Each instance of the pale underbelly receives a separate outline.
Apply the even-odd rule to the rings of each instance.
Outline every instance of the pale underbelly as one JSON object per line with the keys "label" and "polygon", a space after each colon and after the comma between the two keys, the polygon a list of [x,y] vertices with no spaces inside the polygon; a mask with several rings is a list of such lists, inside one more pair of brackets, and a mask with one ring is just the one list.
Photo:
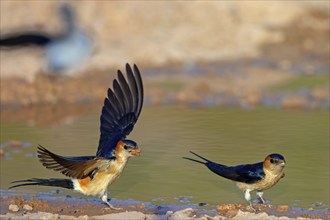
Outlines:
{"label": "pale underbelly", "polygon": [[269,175],[265,177],[266,178],[256,183],[250,184],[243,183],[239,182],[237,182],[237,185],[239,189],[245,191],[245,190],[249,190],[251,191],[256,190],[261,191],[266,190],[272,187],[276,184],[278,183],[282,176],[282,175],[273,176]]}
{"label": "pale underbelly", "polygon": [[124,166],[123,166],[119,169],[113,170],[112,169],[110,173],[106,172],[99,172],[95,175],[93,179],[88,179],[90,180],[84,183],[83,181],[75,179],[73,181],[74,185],[74,189],[83,193],[84,195],[99,196],[101,197],[107,190],[108,186],[114,182],[121,174],[123,170]]}

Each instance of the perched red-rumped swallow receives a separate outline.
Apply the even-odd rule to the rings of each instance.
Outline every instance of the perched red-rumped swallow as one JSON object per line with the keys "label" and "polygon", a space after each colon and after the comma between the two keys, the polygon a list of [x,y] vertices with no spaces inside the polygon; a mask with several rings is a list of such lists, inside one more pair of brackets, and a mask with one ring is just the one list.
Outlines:
{"label": "perched red-rumped swallow", "polygon": [[250,191],[256,190],[259,197],[262,203],[266,203],[262,196],[263,195],[263,191],[272,187],[282,178],[284,177],[285,160],[283,156],[279,154],[271,154],[267,156],[263,162],[252,164],[246,164],[234,166],[229,166],[218,164],[207,159],[195,153],[190,151],[191,153],[204,160],[205,161],[201,161],[185,157],[182,158],[189,160],[199,163],[204,164],[208,169],[217,174],[225,178],[232,180],[236,182],[239,189],[243,190],[245,193],[245,198],[249,203],[252,209],[254,209],[251,202],[251,198]]}

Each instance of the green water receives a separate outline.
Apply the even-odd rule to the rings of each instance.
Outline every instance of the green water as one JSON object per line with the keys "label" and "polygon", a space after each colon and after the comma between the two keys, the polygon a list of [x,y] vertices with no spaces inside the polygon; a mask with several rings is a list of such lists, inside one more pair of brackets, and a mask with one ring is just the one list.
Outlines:
{"label": "green water", "polygon": [[[163,199],[153,203],[180,203],[174,198],[182,195],[191,196],[190,203],[196,203],[203,202],[211,204],[228,203],[245,203],[243,195],[233,182],[222,178],[208,171],[206,167],[181,159],[182,156],[190,156],[189,150],[194,151],[214,161],[229,165],[258,162],[263,160],[266,155],[272,153],[280,153],[285,156],[287,163],[285,170],[286,176],[272,189],[265,191],[264,197],[273,204],[287,204],[300,207],[310,207],[313,203],[320,202],[329,205],[329,110],[307,111],[257,108],[253,110],[246,110],[227,108],[199,108],[195,109],[172,107],[145,107],[135,129],[129,137],[137,142],[142,149],[142,156],[130,160],[120,179],[108,188],[110,196],[120,199],[126,199],[130,198],[142,201],[151,201],[158,198]],[[31,119],[22,119],[20,112],[16,113],[18,119],[8,121],[4,119],[1,122],[1,143],[11,140],[20,140],[33,143],[31,148],[16,148],[4,149],[10,155],[1,159],[1,188],[6,189],[11,181],[34,177],[61,177],[61,174],[46,169],[38,162],[37,158],[25,155],[34,152],[38,143],[56,153],[64,155],[93,155],[96,151],[99,135],[99,110],[95,110],[76,117],[68,116],[60,120],[56,117],[56,122],[36,123],[38,117],[42,117],[42,110]],[[22,193],[36,193],[42,191],[55,190],[49,187],[26,187],[16,189]],[[64,190],[64,194],[80,196],[82,194]]]}

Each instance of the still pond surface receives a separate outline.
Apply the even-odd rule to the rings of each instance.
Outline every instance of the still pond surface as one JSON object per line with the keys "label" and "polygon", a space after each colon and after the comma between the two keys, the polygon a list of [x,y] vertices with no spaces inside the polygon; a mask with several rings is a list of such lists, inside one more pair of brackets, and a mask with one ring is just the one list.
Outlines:
{"label": "still pond surface", "polygon": [[[187,203],[206,203],[210,204],[231,203],[245,203],[244,197],[233,182],[219,177],[200,164],[193,163],[182,159],[183,156],[193,156],[188,152],[191,150],[217,162],[229,165],[260,162],[270,153],[279,153],[285,156],[287,163],[285,170],[286,176],[272,189],[265,191],[264,197],[273,204],[285,204],[301,207],[312,207],[316,203],[329,205],[329,110],[306,111],[258,108],[251,110],[246,110],[231,108],[198,108],[194,109],[174,107],[145,107],[139,120],[129,138],[136,141],[142,149],[141,157],[131,158],[121,177],[114,184],[109,187],[109,195],[118,199],[132,199],[142,201],[152,201],[156,204],[173,203],[180,203],[178,197],[187,195]],[[39,143],[53,152],[63,155],[95,155],[99,136],[99,111],[98,107],[74,117],[67,115],[59,118],[47,119],[45,123],[40,123],[39,118],[45,116],[42,111],[23,117],[19,111],[15,113],[18,118],[9,120],[2,118],[1,125],[1,144],[14,139],[31,143],[31,147],[13,148],[5,148],[6,156],[1,158],[1,189],[5,191],[13,180],[37,177],[41,178],[62,177],[59,173],[44,168],[35,156],[36,147]],[[53,187],[35,187],[16,188],[19,193],[36,193],[56,190]],[[81,196],[81,194],[67,190],[63,190],[63,195]],[[50,111],[57,115],[57,111]],[[257,198],[253,192],[253,198]]]}

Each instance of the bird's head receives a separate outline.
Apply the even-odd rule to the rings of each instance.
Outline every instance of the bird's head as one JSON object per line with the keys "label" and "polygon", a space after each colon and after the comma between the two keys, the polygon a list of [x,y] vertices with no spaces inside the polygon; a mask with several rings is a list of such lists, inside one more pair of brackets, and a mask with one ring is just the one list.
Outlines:
{"label": "bird's head", "polygon": [[279,154],[274,153],[267,156],[264,161],[264,167],[265,167],[270,170],[277,171],[282,171],[284,169],[286,162],[283,156]]}
{"label": "bird's head", "polygon": [[[120,140],[117,146],[119,152],[118,153],[126,157],[136,156],[140,156],[141,150],[134,141],[130,140]],[[116,154],[117,156],[117,153]]]}

